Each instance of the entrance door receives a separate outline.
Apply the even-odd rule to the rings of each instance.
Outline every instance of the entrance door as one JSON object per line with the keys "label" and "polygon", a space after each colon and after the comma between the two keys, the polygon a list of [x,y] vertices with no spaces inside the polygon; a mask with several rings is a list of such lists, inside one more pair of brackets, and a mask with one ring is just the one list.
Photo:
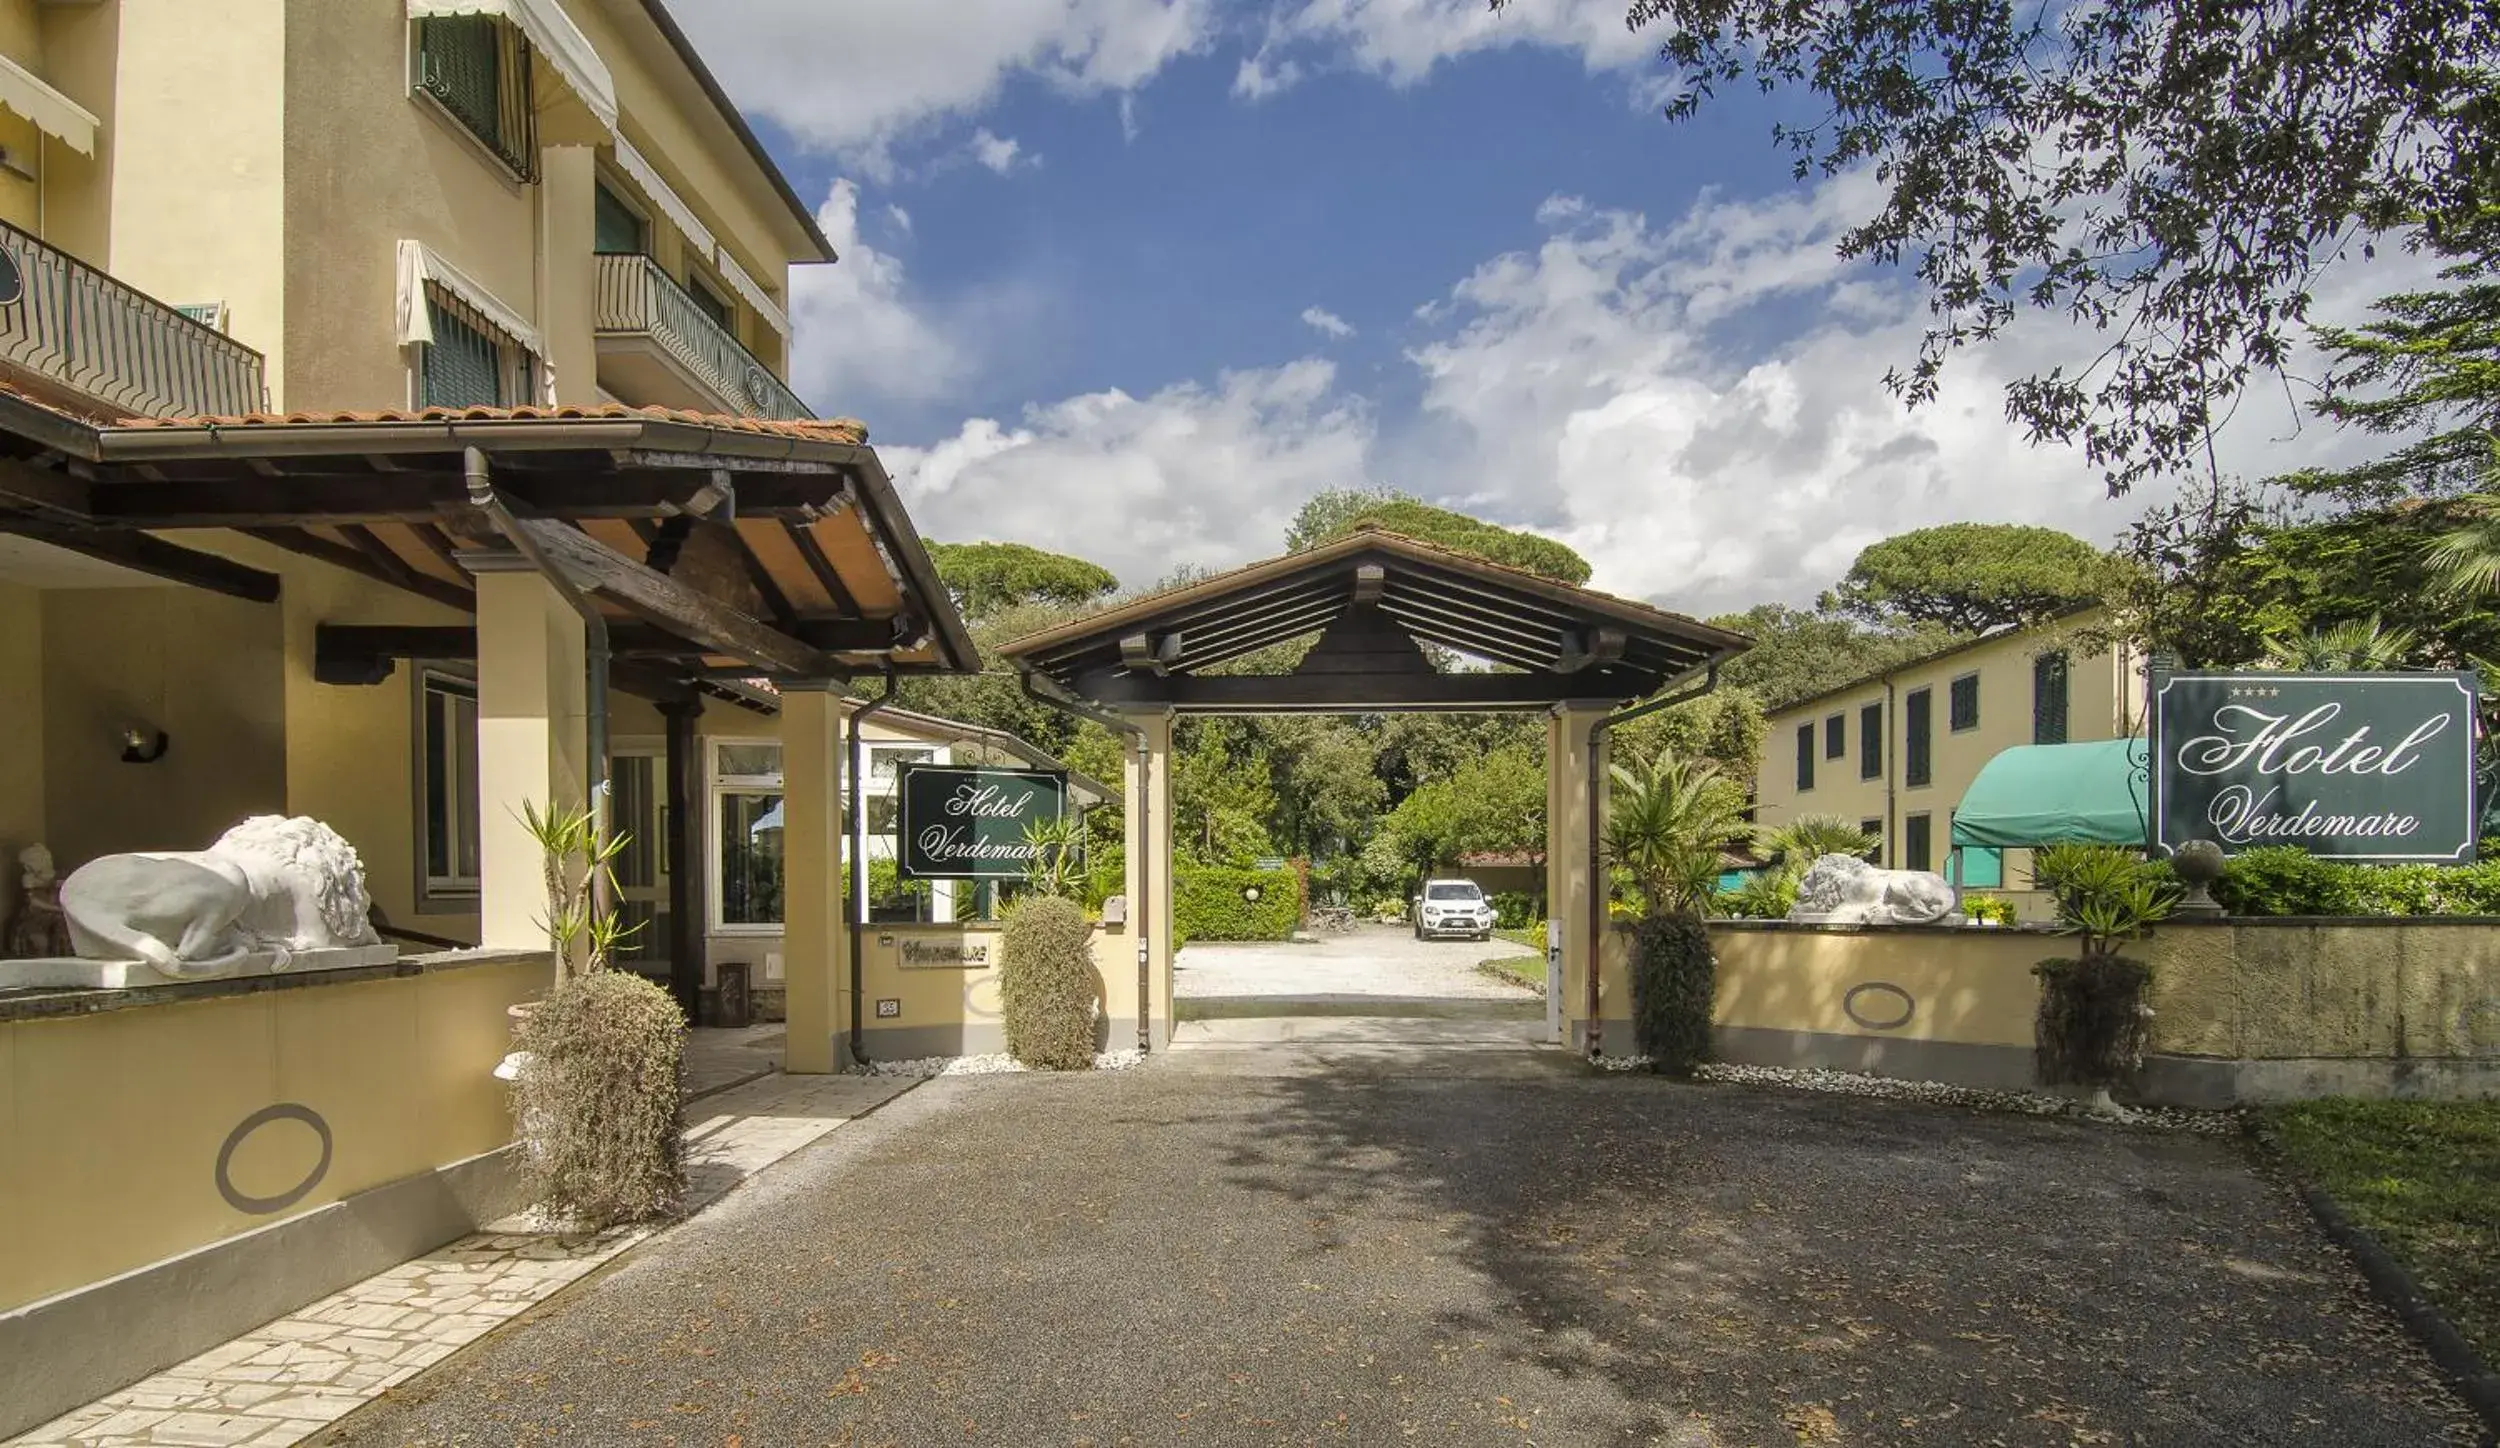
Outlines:
{"label": "entrance door", "polygon": [[618,953],[617,964],[644,974],[666,974],[670,942],[668,833],[669,825],[661,752],[649,745],[635,745],[612,753],[612,827],[627,839],[615,862],[618,913],[626,924],[639,926]]}

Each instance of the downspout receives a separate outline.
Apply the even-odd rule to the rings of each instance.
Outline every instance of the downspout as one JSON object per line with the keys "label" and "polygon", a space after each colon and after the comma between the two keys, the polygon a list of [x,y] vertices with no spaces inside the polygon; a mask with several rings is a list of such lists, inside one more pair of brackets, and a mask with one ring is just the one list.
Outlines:
{"label": "downspout", "polygon": [[1884,719],[1879,737],[1885,796],[1884,833],[1881,847],[1882,859],[1887,868],[1898,868],[1899,853],[1895,840],[1897,832],[1897,782],[1902,756],[1906,749],[1906,729],[1901,730],[1901,748],[1893,747],[1892,737],[1896,727],[1896,681],[1888,674],[1885,679]]}
{"label": "downspout", "polygon": [[[1124,808],[1136,810],[1137,835],[1141,842],[1150,837],[1150,752],[1144,729],[1120,716],[1095,708],[1060,690],[1044,690],[1034,672],[1018,667],[1023,693],[1034,702],[1131,738],[1138,769],[1138,797],[1124,802]],[[1151,1053],[1151,963],[1147,932],[1151,851],[1141,850],[1135,864],[1139,886],[1136,899],[1129,901],[1129,927],[1136,942],[1138,1008],[1137,1047],[1142,1056]]]}
{"label": "downspout", "polygon": [[868,716],[888,707],[896,696],[897,678],[890,668],[885,672],[883,694],[854,711],[849,721],[847,748],[847,780],[851,822],[846,841],[852,864],[852,885],[846,905],[850,952],[850,1050],[854,1066],[866,1064],[862,1002],[864,977],[861,951],[868,908],[868,866],[865,847],[865,797],[862,785],[862,725]]}
{"label": "downspout", "polygon": [[1587,856],[1590,873],[1589,908],[1589,956],[1585,968],[1584,1004],[1588,1055],[1593,1061],[1602,1055],[1602,1019],[1600,1013],[1600,983],[1607,898],[1600,857],[1605,776],[1601,766],[1604,739],[1616,726],[1707,694],[1715,688],[1720,661],[1714,657],[1701,684],[1693,688],[1661,694],[1642,703],[1608,714],[1591,727],[1588,743],[1587,790]]}
{"label": "downspout", "polygon": [[[584,622],[586,660],[586,768],[595,857],[604,852],[611,834],[608,744],[608,706],[610,651],[608,628],[599,610],[542,551],[495,491],[484,452],[473,446],[463,449],[464,471],[469,501],[491,521],[498,531]],[[604,920],[612,908],[612,883],[606,868],[593,868],[590,883],[593,917]]]}

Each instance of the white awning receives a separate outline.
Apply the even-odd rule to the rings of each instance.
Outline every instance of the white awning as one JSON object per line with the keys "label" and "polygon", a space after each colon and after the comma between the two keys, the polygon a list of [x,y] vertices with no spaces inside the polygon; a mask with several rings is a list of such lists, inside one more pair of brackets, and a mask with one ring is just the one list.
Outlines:
{"label": "white awning", "polygon": [[790,335],[791,325],[787,314],[762,286],[739,265],[725,247],[718,247],[715,253],[716,266],[725,281],[745,299],[774,330],[786,339]]}
{"label": "white awning", "polygon": [[0,54],[0,104],[83,155],[93,156],[100,119],[16,62]]}
{"label": "white awning", "polygon": [[619,166],[654,205],[670,218],[700,255],[710,256],[718,247],[713,235],[684,201],[665,181],[645,157],[628,142],[620,132],[613,140],[615,157]]}
{"label": "white awning", "polygon": [[546,60],[607,130],[614,132],[619,111],[611,73],[586,36],[554,0],[406,0],[409,18],[488,16],[511,22]]}
{"label": "white awning", "polygon": [[537,328],[422,242],[403,239],[397,245],[398,280],[397,311],[398,339],[402,345],[434,341],[425,301],[425,288],[429,283],[451,294],[507,334],[534,356],[545,360],[546,350]]}

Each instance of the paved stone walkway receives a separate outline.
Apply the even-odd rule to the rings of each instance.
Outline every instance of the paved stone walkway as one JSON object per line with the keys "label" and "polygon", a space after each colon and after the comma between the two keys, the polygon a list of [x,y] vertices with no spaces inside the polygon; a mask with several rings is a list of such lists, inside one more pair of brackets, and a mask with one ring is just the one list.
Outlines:
{"label": "paved stone walkway", "polygon": [[[282,1448],[305,1440],[655,1234],[651,1227],[624,1227],[594,1234],[532,1232],[511,1221],[403,1264],[10,1441],[6,1448]],[[771,1075],[693,1103],[688,1112],[689,1211],[699,1211],[765,1168],[917,1084],[907,1079]]]}

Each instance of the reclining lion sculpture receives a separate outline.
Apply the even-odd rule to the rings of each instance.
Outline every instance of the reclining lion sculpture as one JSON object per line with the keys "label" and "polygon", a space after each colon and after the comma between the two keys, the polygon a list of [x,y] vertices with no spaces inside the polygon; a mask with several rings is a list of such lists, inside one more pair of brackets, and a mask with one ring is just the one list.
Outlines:
{"label": "reclining lion sculpture", "polygon": [[1882,924],[1922,924],[1942,922],[1958,908],[1958,892],[1943,877],[1932,872],[1887,870],[1852,855],[1830,854],[1818,858],[1803,877],[1787,919],[1800,922]]}
{"label": "reclining lion sculpture", "polygon": [[92,960],[139,960],[168,978],[200,979],[232,974],[254,953],[274,953],[281,963],[298,951],[377,944],[362,866],[354,847],[323,823],[310,818],[269,815],[247,818],[202,852],[120,854],[100,857],[77,869],[61,884],[59,896],[76,954]]}

